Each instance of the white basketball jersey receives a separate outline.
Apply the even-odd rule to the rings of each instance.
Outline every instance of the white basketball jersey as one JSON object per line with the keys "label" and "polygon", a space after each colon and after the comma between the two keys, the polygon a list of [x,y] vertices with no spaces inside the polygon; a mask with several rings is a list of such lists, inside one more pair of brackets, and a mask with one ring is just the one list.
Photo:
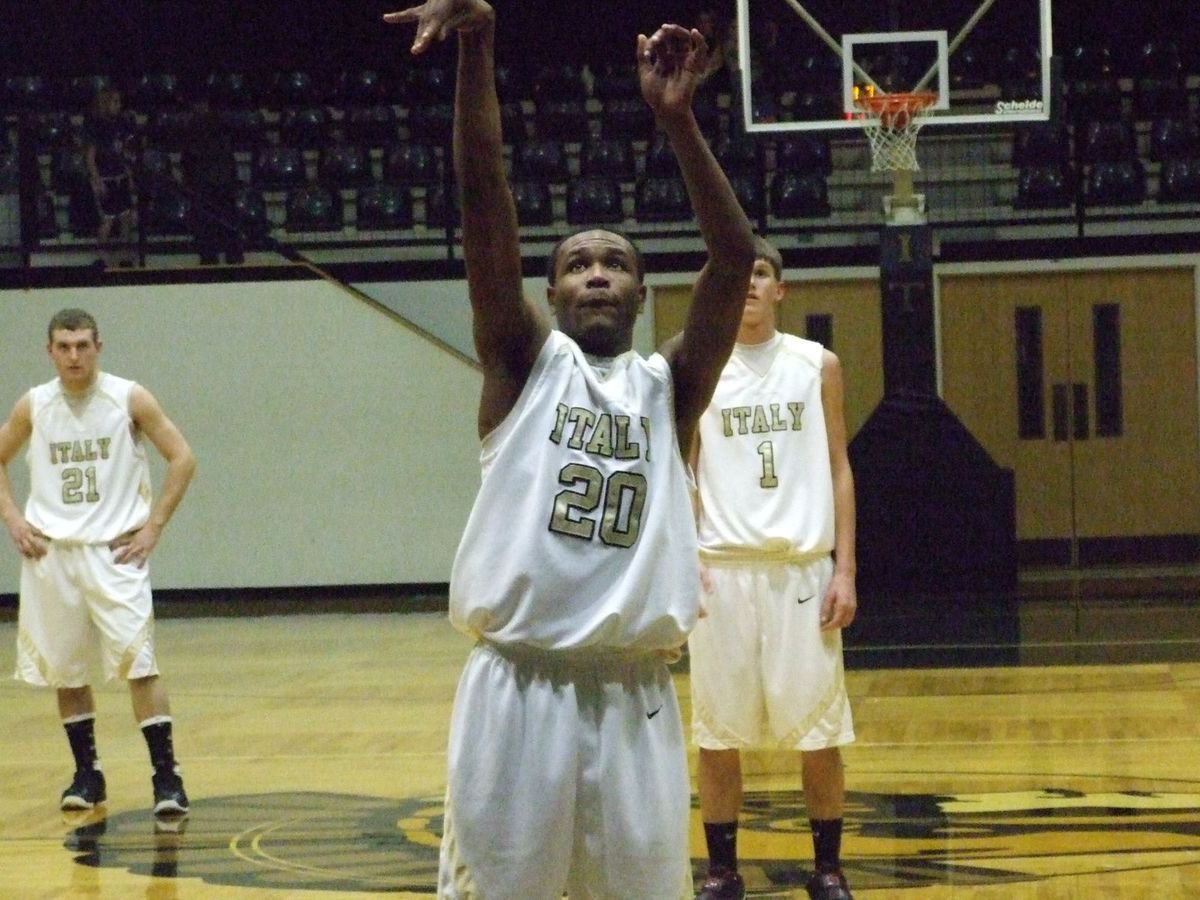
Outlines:
{"label": "white basketball jersey", "polygon": [[681,646],[698,615],[699,580],[689,478],[677,444],[671,373],[667,361],[658,353],[645,360],[631,350],[613,360],[607,373],[593,368],[574,341],[554,330],[541,350],[517,403],[500,425],[484,438],[481,456],[483,480],[458,549],[450,581],[450,618],[456,628],[490,641],[553,650],[617,648],[662,649]]}
{"label": "white basketball jersey", "polygon": [[702,549],[786,547],[802,554],[831,552],[834,546],[833,485],[821,391],[822,345],[793,335],[777,333],[772,340],[756,346],[736,345],[699,427],[701,450],[696,474],[700,499],[699,538]]}
{"label": "white basketball jersey", "polygon": [[151,498],[151,483],[148,463],[129,411],[130,394],[136,383],[102,372],[86,395],[76,398],[64,391],[59,378],[31,389],[32,433],[27,453],[31,487],[25,513],[28,521],[54,540],[104,544],[148,521]]}

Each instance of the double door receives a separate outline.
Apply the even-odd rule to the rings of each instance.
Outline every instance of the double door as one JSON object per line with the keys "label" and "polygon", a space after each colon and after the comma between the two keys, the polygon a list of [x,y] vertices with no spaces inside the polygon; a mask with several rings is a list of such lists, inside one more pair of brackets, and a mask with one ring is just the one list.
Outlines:
{"label": "double door", "polygon": [[1015,470],[1018,537],[1024,562],[1061,565],[1158,560],[1191,552],[1200,538],[1200,434],[1197,392],[1197,343],[1195,274],[1192,267],[1039,274],[944,274],[939,281],[943,396],[948,405],[1000,465]]}

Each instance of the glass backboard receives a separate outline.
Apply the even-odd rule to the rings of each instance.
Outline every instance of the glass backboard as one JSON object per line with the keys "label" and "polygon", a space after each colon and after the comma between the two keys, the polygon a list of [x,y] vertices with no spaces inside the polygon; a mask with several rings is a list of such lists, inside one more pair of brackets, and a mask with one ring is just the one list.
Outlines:
{"label": "glass backboard", "polygon": [[748,132],[819,130],[861,127],[863,114],[855,99],[865,94],[929,91],[938,95],[925,126],[998,124],[1047,120],[1051,113],[1051,0],[876,0],[866,3],[843,0],[737,0],[737,60],[750,62],[737,68],[742,117]]}

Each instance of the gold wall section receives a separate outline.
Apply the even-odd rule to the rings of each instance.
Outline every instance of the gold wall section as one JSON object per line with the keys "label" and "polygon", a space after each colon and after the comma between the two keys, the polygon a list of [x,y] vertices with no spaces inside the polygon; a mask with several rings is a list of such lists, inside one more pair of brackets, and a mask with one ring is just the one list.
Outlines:
{"label": "gold wall section", "polygon": [[[1018,538],[1029,539],[1128,537],[1200,533],[1200,479],[1194,269],[1184,267],[1033,274],[953,274],[940,279],[941,350],[944,400],[1001,466],[1012,468],[1016,473]],[[1097,436],[1093,313],[1098,305],[1116,306],[1119,318],[1122,425],[1119,435]],[[1039,311],[1042,325],[1042,398],[1045,405],[1045,438],[1021,438],[1018,432],[1016,310]],[[1055,429],[1055,388],[1070,397],[1079,390],[1086,395],[1086,406],[1068,409],[1065,434]]]}

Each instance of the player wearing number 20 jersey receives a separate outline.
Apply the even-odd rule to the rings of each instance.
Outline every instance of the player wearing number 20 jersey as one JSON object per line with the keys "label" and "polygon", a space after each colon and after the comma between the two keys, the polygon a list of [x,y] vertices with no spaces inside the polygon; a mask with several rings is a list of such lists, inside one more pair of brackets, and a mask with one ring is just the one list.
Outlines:
{"label": "player wearing number 20 jersey", "polygon": [[658,353],[645,360],[632,350],[594,367],[573,340],[555,330],[546,341],[514,410],[484,441],[482,456],[483,481],[453,568],[450,593],[451,620],[459,629],[492,643],[525,645],[540,650],[613,649],[664,650],[682,646],[698,615],[698,581],[694,533],[687,526],[691,521],[688,477],[676,439],[671,376],[667,363]]}

